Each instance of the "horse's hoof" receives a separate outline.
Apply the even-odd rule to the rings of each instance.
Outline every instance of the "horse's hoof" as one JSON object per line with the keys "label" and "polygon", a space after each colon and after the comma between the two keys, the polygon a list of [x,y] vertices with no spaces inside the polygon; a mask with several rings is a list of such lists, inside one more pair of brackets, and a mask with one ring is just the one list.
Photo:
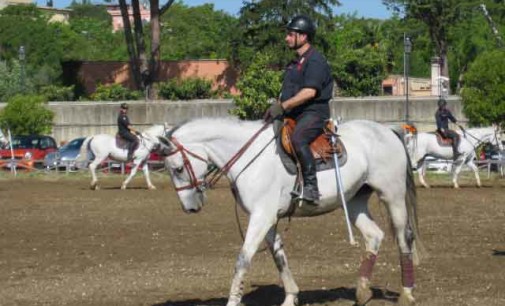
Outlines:
{"label": "horse's hoof", "polygon": [[285,299],[282,305],[280,306],[298,306],[299,304],[297,295],[291,294],[287,294]]}
{"label": "horse's hoof", "polygon": [[125,190],[128,188],[124,185],[122,185],[121,188],[121,190]]}
{"label": "horse's hoof", "polygon": [[373,296],[372,292],[369,287],[369,280],[365,278],[360,278],[358,282],[356,293],[356,305],[360,305],[358,306],[364,305],[371,300],[372,296]]}
{"label": "horse's hoof", "polygon": [[403,306],[408,306],[415,305],[415,300],[412,294],[412,289],[410,289],[404,288],[398,300],[398,305]]}
{"label": "horse's hoof", "polygon": [[90,187],[91,190],[99,190],[99,188],[97,184],[91,184]]}
{"label": "horse's hoof", "polygon": [[158,189],[154,186],[152,185],[147,187],[149,188],[147,189],[151,190],[155,190]]}

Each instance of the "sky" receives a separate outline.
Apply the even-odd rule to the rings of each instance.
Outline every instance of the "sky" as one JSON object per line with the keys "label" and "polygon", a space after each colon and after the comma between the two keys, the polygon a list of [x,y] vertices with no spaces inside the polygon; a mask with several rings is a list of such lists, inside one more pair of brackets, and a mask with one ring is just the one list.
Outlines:
{"label": "sky", "polygon": [[[335,14],[347,13],[351,14],[355,12],[358,17],[376,18],[383,19],[389,18],[392,15],[382,3],[382,0],[340,0],[342,5],[335,10]],[[182,0],[183,3],[189,6],[194,6],[201,5],[205,3],[213,3],[216,10],[223,10],[233,15],[237,15],[242,4],[242,0]],[[72,0],[53,0],[54,6],[59,8],[63,8],[67,7],[71,4]],[[40,5],[45,5],[47,1],[45,0],[35,0]],[[166,0],[160,0],[160,4],[163,4],[167,2]],[[92,3],[101,3],[104,1],[97,0]]]}

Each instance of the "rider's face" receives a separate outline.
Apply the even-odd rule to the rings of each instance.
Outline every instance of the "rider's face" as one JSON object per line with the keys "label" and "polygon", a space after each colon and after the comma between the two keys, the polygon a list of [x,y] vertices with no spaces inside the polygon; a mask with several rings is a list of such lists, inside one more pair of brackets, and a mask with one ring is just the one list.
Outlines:
{"label": "rider's face", "polygon": [[307,37],[307,35],[305,34],[300,33],[292,31],[289,31],[286,33],[285,40],[286,43],[290,49],[297,49],[306,43]]}

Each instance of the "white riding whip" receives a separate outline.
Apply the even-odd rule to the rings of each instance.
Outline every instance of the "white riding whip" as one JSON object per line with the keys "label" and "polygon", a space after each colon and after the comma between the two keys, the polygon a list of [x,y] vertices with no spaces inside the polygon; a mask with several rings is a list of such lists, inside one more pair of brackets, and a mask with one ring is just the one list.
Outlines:
{"label": "white riding whip", "polygon": [[[335,169],[337,188],[337,192],[340,196],[342,204],[344,211],[350,244],[354,246],[358,244],[356,242],[354,239],[353,233],[349,217],[347,206],[345,199],[344,190],[342,182],[342,177],[340,171],[339,165],[338,158],[336,151],[334,149],[333,156],[335,165]],[[331,131],[331,141],[334,148],[336,148],[336,135],[335,131]]]}

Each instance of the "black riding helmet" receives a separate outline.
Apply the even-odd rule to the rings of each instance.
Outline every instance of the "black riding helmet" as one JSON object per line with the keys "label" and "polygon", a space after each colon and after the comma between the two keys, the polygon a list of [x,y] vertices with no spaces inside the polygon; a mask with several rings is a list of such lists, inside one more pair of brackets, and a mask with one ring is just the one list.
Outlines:
{"label": "black riding helmet", "polygon": [[438,106],[441,107],[445,106],[447,105],[447,101],[444,99],[442,98],[438,100]]}
{"label": "black riding helmet", "polygon": [[309,17],[303,15],[300,15],[296,16],[290,21],[286,27],[287,30],[305,34],[307,35],[309,41],[312,41],[315,35],[316,31],[315,25]]}
{"label": "black riding helmet", "polygon": [[128,110],[128,106],[127,103],[122,103],[120,106],[121,110],[122,109]]}

